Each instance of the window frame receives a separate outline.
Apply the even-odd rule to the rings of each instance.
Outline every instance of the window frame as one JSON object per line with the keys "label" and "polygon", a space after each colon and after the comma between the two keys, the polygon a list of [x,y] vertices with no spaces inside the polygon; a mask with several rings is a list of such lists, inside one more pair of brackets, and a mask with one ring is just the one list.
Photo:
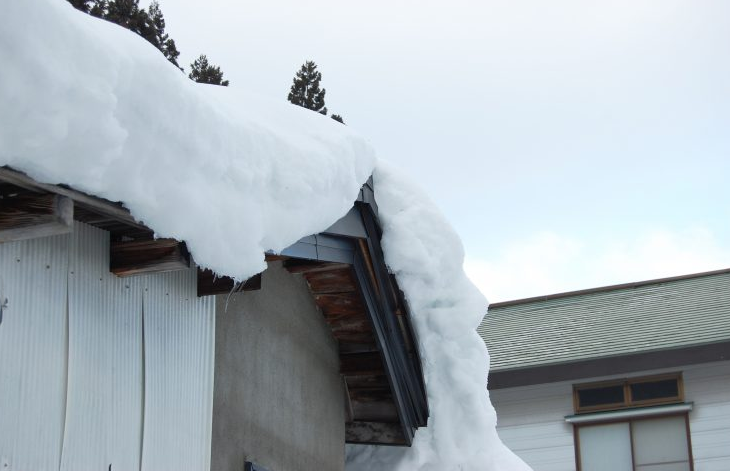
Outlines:
{"label": "window frame", "polygon": [[[577,384],[573,385],[573,406],[576,414],[601,411],[618,410],[664,404],[680,403],[684,401],[684,392],[683,381],[681,372],[675,372],[656,375],[610,380],[588,383]],[[631,385],[636,384],[666,380],[674,378],[677,382],[677,396],[640,400],[633,400],[631,392]],[[594,405],[580,407],[579,392],[588,389],[593,389],[613,386],[623,386],[623,401],[615,403]]]}
{"label": "window frame", "polygon": [[629,423],[629,437],[631,448],[631,453],[632,469],[636,470],[633,431],[633,422],[679,416],[684,418],[685,430],[688,452],[688,461],[690,471],[694,471],[694,460],[692,451],[692,447],[689,418],[689,411],[684,412],[668,413],[650,417],[649,418],[640,416],[629,418],[609,420],[598,420],[582,423],[573,423],[573,429],[574,447],[575,453],[576,471],[582,471],[582,467],[580,449],[580,441],[579,428],[589,426],[604,425],[616,423]]}

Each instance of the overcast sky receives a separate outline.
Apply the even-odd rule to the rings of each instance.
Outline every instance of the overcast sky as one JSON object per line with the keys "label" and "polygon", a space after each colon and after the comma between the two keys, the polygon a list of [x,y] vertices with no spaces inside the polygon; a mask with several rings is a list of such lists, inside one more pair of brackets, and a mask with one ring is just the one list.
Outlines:
{"label": "overcast sky", "polygon": [[322,74],[328,108],[371,140],[381,158],[394,162],[426,188],[464,239],[467,272],[492,302],[604,285],[730,267],[730,2],[724,1],[519,1],[415,1],[269,0],[262,2],[223,0],[160,0],[169,32],[182,52],[181,63],[187,66],[201,51],[222,68],[232,87],[243,87],[285,101],[294,73],[305,59],[315,60]]}

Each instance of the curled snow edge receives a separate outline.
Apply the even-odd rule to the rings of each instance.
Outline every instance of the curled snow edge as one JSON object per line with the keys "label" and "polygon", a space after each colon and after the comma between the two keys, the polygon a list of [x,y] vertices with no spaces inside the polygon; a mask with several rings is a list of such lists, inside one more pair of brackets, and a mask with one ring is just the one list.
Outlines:
{"label": "curled snow edge", "polygon": [[383,233],[381,241],[386,263],[395,276],[409,303],[422,360],[430,411],[427,427],[418,429],[411,448],[348,445],[348,471],[363,471],[376,469],[406,471],[415,470],[530,470],[528,466],[502,443],[496,432],[496,414],[489,400],[487,389],[488,355],[486,347],[476,331],[487,305],[486,299],[467,277],[463,269],[464,252],[460,239],[426,193],[381,160],[374,171],[374,191]]}
{"label": "curled snow edge", "polygon": [[194,84],[137,34],[81,13],[62,0],[10,0],[0,18],[0,61],[4,64],[0,82],[0,166],[11,166],[42,182],[68,184],[80,190],[124,204],[139,219],[163,236],[185,240],[198,264],[241,280],[265,269],[264,251],[283,249],[304,236],[324,230],[349,210],[362,184],[372,173],[383,232],[384,254],[410,304],[421,353],[431,413],[427,427],[418,430],[411,448],[348,446],[348,470],[524,470],[530,469],[506,448],[495,434],[496,417],[486,390],[488,363],[487,350],[475,330],[488,303],[462,271],[463,250],[459,239],[425,194],[381,161],[376,164],[373,148],[350,128],[316,113],[285,103],[267,101],[232,88]]}

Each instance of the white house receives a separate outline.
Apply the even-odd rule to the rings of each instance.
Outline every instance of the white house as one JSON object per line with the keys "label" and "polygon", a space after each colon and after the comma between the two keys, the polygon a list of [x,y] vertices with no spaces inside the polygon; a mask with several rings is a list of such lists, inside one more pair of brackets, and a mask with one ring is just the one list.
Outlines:
{"label": "white house", "polygon": [[488,389],[498,415],[498,432],[503,441],[536,471],[624,471],[721,471],[730,470],[730,291],[730,269],[599,288],[492,304],[478,331],[492,354]]}

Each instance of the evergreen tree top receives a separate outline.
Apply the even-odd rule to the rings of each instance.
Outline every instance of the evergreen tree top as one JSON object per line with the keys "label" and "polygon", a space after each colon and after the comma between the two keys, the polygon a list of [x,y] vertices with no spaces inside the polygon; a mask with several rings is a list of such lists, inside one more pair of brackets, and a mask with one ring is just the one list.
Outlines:
{"label": "evergreen tree top", "polygon": [[143,8],[139,8],[139,0],[68,0],[74,7],[93,16],[102,18],[126,28],[140,35],[162,52],[168,60],[179,68],[177,60],[180,54],[173,39],[165,32],[165,20],[158,2],[154,0],[150,5],[148,11]]}
{"label": "evergreen tree top", "polygon": [[321,73],[317,71],[317,65],[312,61],[306,61],[297,72],[287,98],[291,103],[320,113],[326,115],[327,111],[325,104],[325,96],[326,90],[320,87]]}
{"label": "evergreen tree top", "polygon": [[191,65],[191,71],[188,77],[198,83],[215,84],[213,85],[229,86],[229,80],[223,80],[223,73],[218,66],[215,66],[209,63],[206,55],[202,54]]}

